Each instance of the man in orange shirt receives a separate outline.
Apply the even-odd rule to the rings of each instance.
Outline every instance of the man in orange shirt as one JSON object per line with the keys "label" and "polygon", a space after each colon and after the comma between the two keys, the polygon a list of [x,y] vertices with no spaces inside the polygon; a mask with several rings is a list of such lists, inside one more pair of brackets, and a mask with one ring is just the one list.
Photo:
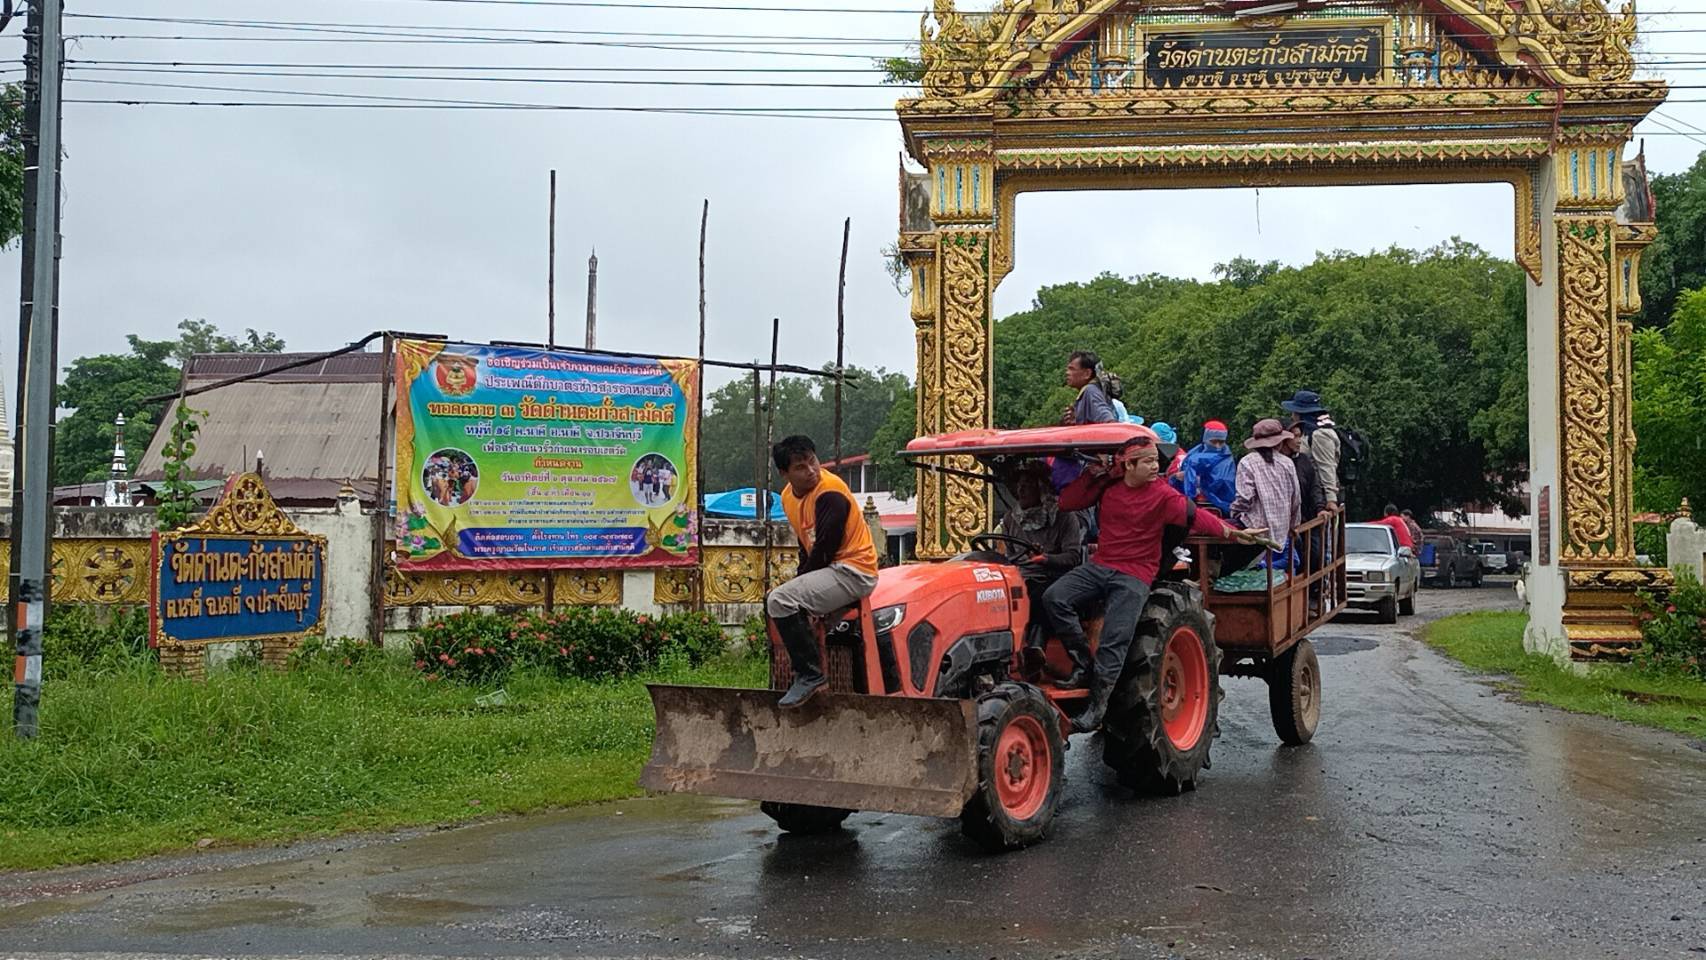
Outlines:
{"label": "man in orange shirt", "polygon": [[796,576],[771,591],[766,598],[766,611],[792,663],[795,680],[778,704],[786,709],[801,706],[826,684],[819,645],[810,624],[810,615],[820,616],[851,605],[872,592],[877,584],[877,556],[870,532],[849,489],[841,479],[821,469],[813,442],[806,436],[785,437],[772,448],[773,460],[787,482],[782,493],[782,507],[800,546],[801,556]]}
{"label": "man in orange shirt", "polygon": [[1396,543],[1401,547],[1408,547],[1415,550],[1415,543],[1408,526],[1395,505],[1387,504],[1384,509],[1384,515],[1382,519],[1370,522],[1387,526],[1393,530]]}

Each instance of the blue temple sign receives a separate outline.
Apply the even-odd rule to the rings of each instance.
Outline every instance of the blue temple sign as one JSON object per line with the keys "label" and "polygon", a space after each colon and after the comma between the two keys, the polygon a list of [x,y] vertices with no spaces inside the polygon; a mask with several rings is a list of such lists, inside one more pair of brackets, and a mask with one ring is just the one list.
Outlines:
{"label": "blue temple sign", "polygon": [[259,475],[250,473],[232,477],[206,517],[189,527],[155,535],[150,590],[150,643],[196,645],[225,641],[291,639],[323,632],[326,538],[302,531],[276,506]]}

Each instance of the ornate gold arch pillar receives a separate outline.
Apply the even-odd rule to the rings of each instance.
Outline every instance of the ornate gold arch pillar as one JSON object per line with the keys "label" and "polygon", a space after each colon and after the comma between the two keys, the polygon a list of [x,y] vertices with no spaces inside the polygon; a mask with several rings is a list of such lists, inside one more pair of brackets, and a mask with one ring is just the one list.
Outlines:
{"label": "ornate gold arch pillar", "polygon": [[[992,289],[991,270],[995,220],[994,151],[989,138],[946,138],[929,142],[924,152],[929,183],[931,232],[926,236],[903,234],[902,249],[913,274],[912,316],[917,328],[917,428],[920,435],[987,427],[993,423]],[[989,493],[981,482],[967,477],[921,470],[918,480],[917,555],[931,560],[964,550],[970,537],[987,529]],[[941,465],[969,472],[977,465],[968,458],[946,458]]]}
{"label": "ornate gold arch pillar", "polygon": [[[1556,510],[1555,532],[1538,527],[1537,563],[1556,562],[1556,571],[1542,570],[1556,590],[1543,587],[1533,612],[1529,648],[1580,659],[1627,655],[1642,640],[1630,608],[1636,590],[1666,580],[1665,572],[1638,566],[1633,539],[1632,327],[1626,317],[1639,309],[1638,256],[1654,235],[1651,224],[1619,222],[1625,198],[1621,155],[1630,129],[1619,125],[1561,129],[1550,165],[1555,202],[1547,261],[1559,280],[1549,295],[1556,310],[1556,484],[1537,483],[1535,517],[1542,526]],[[1547,558],[1547,545],[1556,542],[1555,556]]]}

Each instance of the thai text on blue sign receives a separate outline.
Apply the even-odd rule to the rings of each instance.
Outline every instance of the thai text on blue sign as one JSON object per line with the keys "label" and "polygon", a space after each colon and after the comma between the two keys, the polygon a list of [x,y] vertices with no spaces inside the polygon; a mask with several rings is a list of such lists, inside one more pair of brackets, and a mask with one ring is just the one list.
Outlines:
{"label": "thai text on blue sign", "polygon": [[320,625],[324,595],[324,543],[311,538],[179,536],[162,537],[157,554],[152,639],[191,643],[287,636],[310,632]]}

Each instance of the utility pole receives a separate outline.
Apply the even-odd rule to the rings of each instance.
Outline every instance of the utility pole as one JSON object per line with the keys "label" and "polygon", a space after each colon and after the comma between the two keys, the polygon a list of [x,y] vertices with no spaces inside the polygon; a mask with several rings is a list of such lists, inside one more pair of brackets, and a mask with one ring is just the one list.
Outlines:
{"label": "utility pole", "polygon": [[49,601],[48,578],[51,544],[51,474],[57,332],[57,305],[62,48],[62,0],[35,0],[30,5],[26,31],[26,144],[20,344],[19,466],[14,475],[14,524],[11,581],[11,624],[16,652],[13,727],[18,738],[33,739],[38,733],[42,667],[42,629]]}
{"label": "utility pole", "polygon": [[588,274],[586,320],[584,343],[584,348],[591,349],[596,348],[597,271],[598,263],[595,249],[588,260]]}
{"label": "utility pole", "polygon": [[556,201],[556,170],[552,169],[549,176],[548,253],[548,327],[547,348],[555,348],[555,303],[554,284],[555,262],[555,223]]}

